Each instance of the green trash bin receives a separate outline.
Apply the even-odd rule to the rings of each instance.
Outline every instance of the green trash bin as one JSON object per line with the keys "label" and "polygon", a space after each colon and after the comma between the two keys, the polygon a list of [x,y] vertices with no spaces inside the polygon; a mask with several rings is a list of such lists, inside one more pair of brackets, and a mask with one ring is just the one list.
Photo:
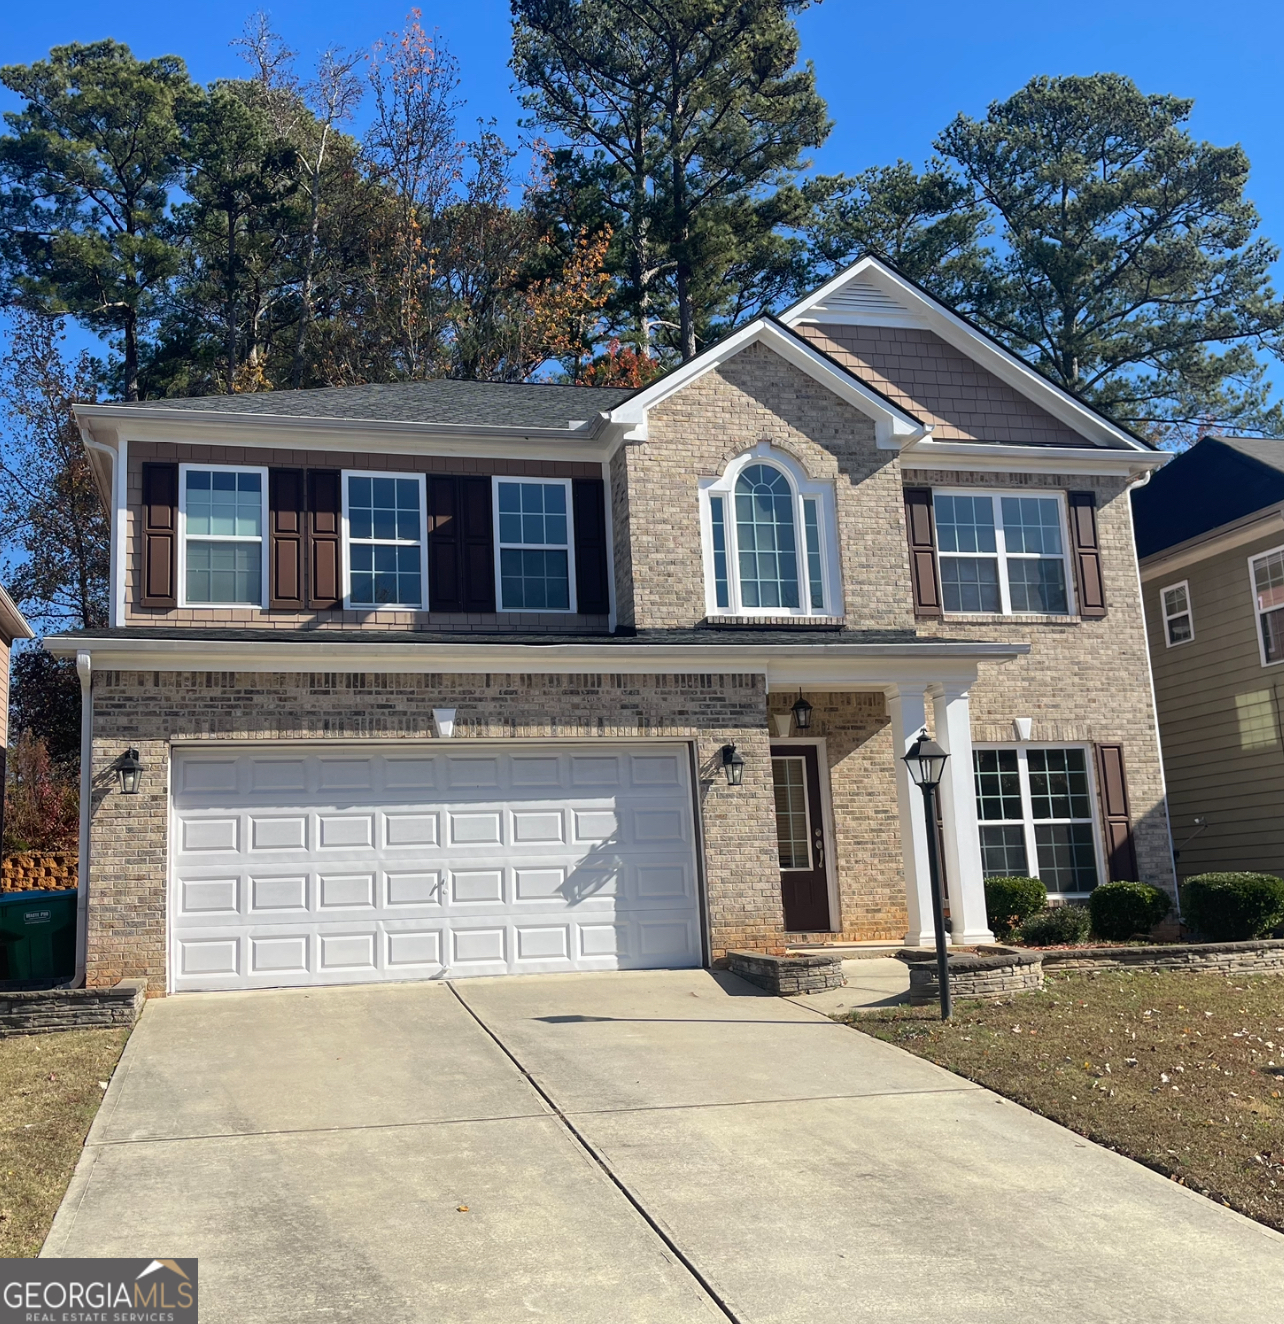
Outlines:
{"label": "green trash bin", "polygon": [[12,981],[53,980],[72,977],[75,972],[75,932],[77,893],[74,889],[61,891],[32,891],[0,894],[0,979]]}

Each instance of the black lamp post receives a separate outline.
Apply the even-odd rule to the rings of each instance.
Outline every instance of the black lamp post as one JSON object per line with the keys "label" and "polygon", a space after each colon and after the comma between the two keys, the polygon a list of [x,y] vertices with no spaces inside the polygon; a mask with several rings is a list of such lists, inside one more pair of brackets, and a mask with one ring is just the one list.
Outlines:
{"label": "black lamp post", "polygon": [[903,759],[912,781],[922,789],[924,800],[924,812],[928,849],[930,886],[932,900],[942,1021],[952,1016],[952,1003],[950,990],[936,830],[935,793],[942,776],[948,755],[928,734],[925,727]]}
{"label": "black lamp post", "polygon": [[137,748],[130,748],[117,760],[116,767],[120,782],[121,793],[129,795],[138,794],[142,766]]}
{"label": "black lamp post", "polygon": [[742,785],[745,761],[733,742],[723,746],[721,752],[723,769],[729,786],[738,786]]}

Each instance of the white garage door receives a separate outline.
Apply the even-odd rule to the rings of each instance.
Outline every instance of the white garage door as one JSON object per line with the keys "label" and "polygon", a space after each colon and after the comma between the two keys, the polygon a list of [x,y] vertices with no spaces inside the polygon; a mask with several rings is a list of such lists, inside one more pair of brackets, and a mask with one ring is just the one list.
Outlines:
{"label": "white garage door", "polygon": [[384,746],[341,749],[269,747],[252,751],[176,750],[173,769],[172,985],[176,991],[543,972],[700,965],[701,954],[689,764],[684,746],[407,749]]}

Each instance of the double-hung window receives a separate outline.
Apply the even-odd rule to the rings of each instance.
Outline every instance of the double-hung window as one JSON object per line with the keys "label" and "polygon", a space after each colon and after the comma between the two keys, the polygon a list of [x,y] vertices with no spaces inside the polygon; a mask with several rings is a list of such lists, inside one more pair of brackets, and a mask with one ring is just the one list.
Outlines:
{"label": "double-hung window", "polygon": [[1027,496],[955,491],[935,491],[933,499],[944,611],[948,612],[1065,615],[1071,612],[1070,578],[1063,504],[1060,496]]}
{"label": "double-hung window", "polygon": [[1084,747],[1022,747],[974,749],[974,767],[982,863],[985,876],[1031,876],[1040,878],[1050,894],[1073,895],[1090,892],[1099,883],[1099,857],[1088,752]]}
{"label": "double-hung window", "polygon": [[1264,554],[1251,558],[1249,564],[1258,622],[1259,638],[1263,666],[1284,661],[1284,548],[1278,548]]}
{"label": "double-hung window", "polygon": [[345,472],[343,497],[348,579],[347,607],[354,609],[426,609],[423,587],[426,580],[424,528],[424,478],[420,475],[387,475]]}
{"label": "double-hung window", "polygon": [[266,470],[211,466],[181,465],[180,504],[183,531],[182,606],[232,605],[261,607],[264,601],[264,578],[266,563],[263,547],[263,531],[265,527]]}
{"label": "double-hung window", "polygon": [[811,481],[764,446],[730,467],[724,476],[701,487],[708,614],[809,616],[837,614],[839,594],[833,525],[833,486]]}
{"label": "double-hung window", "polygon": [[1193,622],[1188,581],[1162,588],[1161,595],[1166,643],[1169,647],[1193,640]]}
{"label": "double-hung window", "polygon": [[497,585],[500,611],[563,612],[572,611],[575,596],[569,480],[524,480],[496,478],[494,492],[498,548]]}

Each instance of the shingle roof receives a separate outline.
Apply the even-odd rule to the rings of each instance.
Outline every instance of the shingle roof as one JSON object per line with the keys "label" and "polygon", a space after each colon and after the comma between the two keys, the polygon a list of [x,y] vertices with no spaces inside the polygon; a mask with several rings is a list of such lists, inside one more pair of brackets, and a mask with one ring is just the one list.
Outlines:
{"label": "shingle roof", "polygon": [[1152,475],[1148,483],[1133,490],[1132,499],[1136,545],[1139,557],[1150,556],[1284,500],[1284,440],[1207,436]]}
{"label": "shingle roof", "polygon": [[595,388],[552,384],[504,383],[439,379],[431,380],[245,394],[166,398],[126,406],[151,410],[304,418],[528,428],[563,428],[590,420],[634,393],[627,388]]}

